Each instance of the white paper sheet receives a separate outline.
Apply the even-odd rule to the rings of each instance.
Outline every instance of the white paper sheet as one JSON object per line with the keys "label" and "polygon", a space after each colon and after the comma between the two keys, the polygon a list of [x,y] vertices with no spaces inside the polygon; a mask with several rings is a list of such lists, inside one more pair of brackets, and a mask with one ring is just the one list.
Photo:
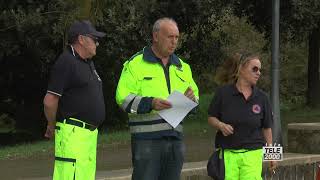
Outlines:
{"label": "white paper sheet", "polygon": [[173,106],[169,109],[165,109],[158,112],[161,117],[169,123],[172,127],[176,128],[179,124],[184,118],[192,109],[198,105],[198,104],[187,97],[183,94],[177,91],[174,91],[169,95],[167,99],[172,105]]}

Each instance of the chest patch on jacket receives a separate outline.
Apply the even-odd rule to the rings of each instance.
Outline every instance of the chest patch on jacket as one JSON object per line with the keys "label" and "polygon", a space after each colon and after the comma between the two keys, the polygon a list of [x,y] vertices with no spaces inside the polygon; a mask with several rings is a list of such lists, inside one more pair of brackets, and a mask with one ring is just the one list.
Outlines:
{"label": "chest patch on jacket", "polygon": [[253,113],[258,114],[261,112],[261,108],[258,104],[254,104],[252,107],[252,109]]}

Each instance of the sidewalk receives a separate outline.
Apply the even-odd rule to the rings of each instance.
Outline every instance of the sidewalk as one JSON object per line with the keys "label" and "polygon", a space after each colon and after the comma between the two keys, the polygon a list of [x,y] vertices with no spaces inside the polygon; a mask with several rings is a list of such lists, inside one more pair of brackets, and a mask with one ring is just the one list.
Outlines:
{"label": "sidewalk", "polygon": [[[132,170],[131,168],[129,169],[125,169],[106,171],[97,171],[96,178],[98,180],[131,180],[131,176]],[[195,172],[203,171],[203,173],[206,173],[206,165],[207,161],[200,161],[202,162],[197,162],[185,163],[183,167],[183,172],[186,176],[187,174],[189,175],[193,174]],[[51,177],[42,177],[40,178],[28,178],[23,180],[50,180],[53,178]]]}
{"label": "sidewalk", "polygon": [[[296,171],[296,168],[292,169],[285,169],[285,165],[286,167],[290,166],[295,167],[300,165],[305,166],[303,165],[311,164],[316,162],[320,163],[320,155],[310,154],[301,154],[289,153],[285,153],[283,161],[279,162],[279,166],[276,171],[280,174],[285,174],[282,176],[278,176],[282,179],[287,179],[285,175],[287,173],[291,178],[294,172],[287,172],[288,171]],[[184,164],[182,172],[182,180],[188,179],[211,180],[207,175],[206,167],[207,161],[201,161],[199,162],[189,162]],[[97,171],[96,178],[98,180],[131,180],[131,175],[132,169],[119,169],[121,170],[101,171]],[[297,172],[304,174],[311,174],[312,177],[312,166],[309,170],[304,167],[304,171],[307,170],[306,172]],[[50,177],[46,177],[44,178],[33,178],[33,180],[50,180]],[[264,167],[268,167],[266,163]],[[26,180],[31,180],[30,178]],[[297,175],[295,179],[298,177]]]}
{"label": "sidewalk", "polygon": [[[0,169],[1,179],[9,180],[24,179],[35,179],[42,180],[49,179],[53,172],[54,155],[51,153],[42,153],[32,157],[10,160],[0,160]],[[118,172],[128,172],[125,174],[129,175],[130,174],[131,162],[131,150],[130,143],[125,144],[111,145],[103,146],[99,146],[98,150],[97,159],[97,178],[102,178],[111,177],[108,175],[115,175],[120,173]],[[212,151],[213,147],[213,141],[211,135],[200,137],[188,137],[184,140],[186,147],[185,162],[189,162],[206,161],[210,155]]]}

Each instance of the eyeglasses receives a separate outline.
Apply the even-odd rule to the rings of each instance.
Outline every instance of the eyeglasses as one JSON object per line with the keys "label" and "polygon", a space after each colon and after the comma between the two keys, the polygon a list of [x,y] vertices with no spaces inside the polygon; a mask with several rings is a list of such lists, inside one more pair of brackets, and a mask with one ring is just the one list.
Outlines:
{"label": "eyeglasses", "polygon": [[99,46],[98,38],[89,34],[85,34],[87,35],[83,35],[83,36],[91,38],[94,42],[96,46]]}
{"label": "eyeglasses", "polygon": [[261,68],[260,68],[256,66],[254,66],[253,68],[252,66],[252,70],[251,68],[252,72],[257,73],[258,71],[261,72]]}

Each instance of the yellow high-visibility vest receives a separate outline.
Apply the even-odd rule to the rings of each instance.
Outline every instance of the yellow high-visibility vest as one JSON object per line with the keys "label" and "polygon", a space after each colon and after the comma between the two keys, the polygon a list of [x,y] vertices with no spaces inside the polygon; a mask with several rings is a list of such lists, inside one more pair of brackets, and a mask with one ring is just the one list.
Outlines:
{"label": "yellow high-visibility vest", "polygon": [[[155,124],[149,123],[162,118],[154,111],[146,114],[137,114],[137,109],[142,97],[152,97],[166,99],[172,91],[177,91],[184,93],[188,87],[191,87],[197,99],[199,99],[199,95],[198,88],[192,77],[190,66],[175,55],[171,55],[174,59],[169,67],[170,92],[169,93],[163,66],[158,62],[150,61],[144,57],[146,49],[145,47],[144,49],[136,54],[129,60],[124,63],[123,68],[116,92],[116,98],[117,104],[125,110],[131,101],[133,101],[131,108],[131,113],[129,113],[129,122],[141,122],[141,126],[130,127],[131,133],[148,132],[152,132],[173,129],[168,123]],[[175,130],[182,132],[182,127],[180,124]],[[143,122],[147,122],[144,126]]]}

